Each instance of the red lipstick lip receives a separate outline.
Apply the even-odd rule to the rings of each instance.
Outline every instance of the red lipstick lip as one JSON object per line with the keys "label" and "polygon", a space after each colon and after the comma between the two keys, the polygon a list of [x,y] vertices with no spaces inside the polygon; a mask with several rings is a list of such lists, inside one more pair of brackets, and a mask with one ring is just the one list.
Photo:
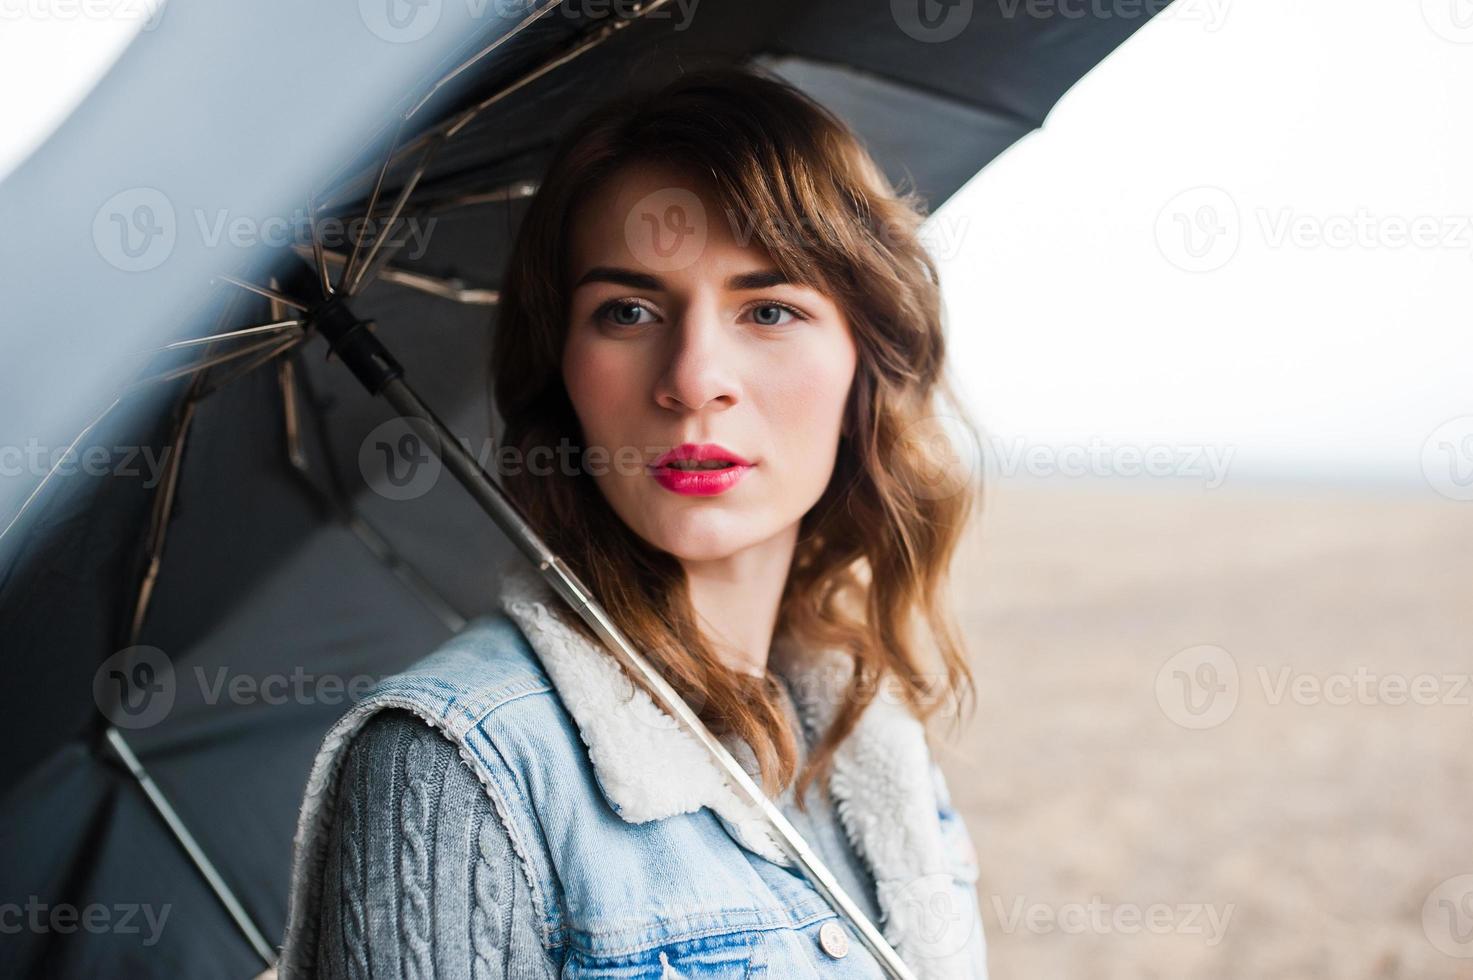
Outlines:
{"label": "red lipstick lip", "polygon": [[683,443],[663,454],[649,467],[653,470],[661,468],[673,461],[726,461],[738,466],[752,466],[749,461],[718,444],[711,443],[703,444]]}
{"label": "red lipstick lip", "polygon": [[[698,444],[684,443],[661,456],[648,469],[651,476],[665,489],[682,495],[711,496],[723,493],[735,486],[753,468],[753,464],[736,454],[716,444]],[[688,470],[673,468],[667,464],[678,460],[690,460],[699,461],[718,460],[732,463],[728,467],[705,470]]]}

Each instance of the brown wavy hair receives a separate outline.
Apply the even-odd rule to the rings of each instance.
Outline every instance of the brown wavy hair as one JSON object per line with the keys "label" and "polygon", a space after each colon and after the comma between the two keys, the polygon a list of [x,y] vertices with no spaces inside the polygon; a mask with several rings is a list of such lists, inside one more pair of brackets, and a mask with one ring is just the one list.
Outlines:
{"label": "brown wavy hair", "polygon": [[[946,703],[965,713],[974,699],[973,680],[946,599],[950,560],[981,493],[971,476],[937,491],[935,454],[952,452],[935,400],[947,397],[947,417],[975,433],[943,372],[945,345],[937,268],[918,237],[926,206],[913,190],[894,189],[854,133],[832,113],[780,79],[752,68],[703,68],[603,105],[581,120],[562,141],[520,226],[504,279],[492,356],[495,403],[504,425],[501,448],[523,459],[536,447],[564,446],[573,467],[535,476],[522,467],[501,477],[507,493],[553,549],[590,588],[620,628],[655,664],[716,734],[738,736],[753,750],[765,791],[775,793],[797,778],[797,799],[831,766],[833,753],[884,683],[924,722]],[[795,733],[788,730],[772,674],[761,680],[726,667],[699,631],[680,561],[643,540],[617,517],[582,464],[582,432],[560,376],[569,304],[569,237],[578,209],[591,192],[627,166],[670,163],[713,182],[730,219],[745,218],[757,242],[791,281],[815,287],[833,299],[848,319],[859,353],[831,482],[803,518],[775,629],[803,648],[837,648],[855,663],[833,721],[798,774]],[[918,616],[929,629],[927,641],[912,636]],[[567,612],[571,625],[593,638],[580,619]]]}

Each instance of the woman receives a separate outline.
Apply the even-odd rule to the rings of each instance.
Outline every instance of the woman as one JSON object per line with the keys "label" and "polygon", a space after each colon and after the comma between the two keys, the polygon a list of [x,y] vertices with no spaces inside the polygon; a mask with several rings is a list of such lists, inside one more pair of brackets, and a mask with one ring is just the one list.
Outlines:
{"label": "woman", "polygon": [[[522,224],[505,280],[491,368],[503,433],[499,479],[533,525],[781,807],[919,977],[985,977],[985,941],[976,906],[974,852],[928,749],[923,721],[970,692],[970,677],[942,600],[947,566],[975,499],[973,486],[931,480],[934,397],[947,393],[936,270],[917,238],[921,207],[892,189],[856,138],[831,114],[780,81],[751,71],[705,70],[596,110],[564,140]],[[330,731],[312,773],[298,831],[283,976],[589,977],[880,977],[879,965],[794,867],[694,739],[674,725],[520,558],[503,574],[498,614],[478,618],[440,652],[381,684]],[[933,642],[921,645],[911,633],[918,615]]]}

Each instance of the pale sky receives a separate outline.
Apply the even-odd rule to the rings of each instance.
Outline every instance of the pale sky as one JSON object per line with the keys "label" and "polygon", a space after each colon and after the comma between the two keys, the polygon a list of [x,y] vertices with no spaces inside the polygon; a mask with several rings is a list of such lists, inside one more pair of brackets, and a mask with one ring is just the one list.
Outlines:
{"label": "pale sky", "polygon": [[[932,217],[931,243],[941,259],[955,363],[973,411],[1002,444],[1086,445],[1097,435],[1109,445],[1227,446],[1235,450],[1234,473],[1421,482],[1422,447],[1441,424],[1473,413],[1473,11],[1467,0],[1297,0],[1178,0],[1179,11],[1149,24],[1067,94],[1043,126],[996,160]],[[1473,418],[1445,428],[1473,467]]]}

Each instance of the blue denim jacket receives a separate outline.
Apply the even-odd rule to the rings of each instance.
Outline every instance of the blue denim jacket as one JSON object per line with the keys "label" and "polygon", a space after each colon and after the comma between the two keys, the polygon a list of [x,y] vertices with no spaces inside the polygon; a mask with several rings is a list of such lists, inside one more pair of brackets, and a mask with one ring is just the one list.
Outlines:
{"label": "blue denim jacket", "polygon": [[[391,707],[411,711],[450,739],[483,787],[516,854],[544,949],[559,975],[567,977],[882,977],[879,967],[777,846],[760,817],[739,800],[698,745],[625,678],[610,654],[568,626],[549,587],[528,569],[503,576],[502,613],[479,617],[436,653],[378,685],[328,732],[309,778],[295,843],[287,932],[279,971],[283,980],[314,975],[319,907],[339,769],[353,737],[375,713]],[[985,942],[975,897],[976,858],[917,722],[902,708],[877,697],[836,756],[829,789],[851,842],[872,873],[884,933],[919,978],[986,980]],[[843,659],[774,644],[771,667],[783,673],[806,724],[826,728],[845,678]]]}

